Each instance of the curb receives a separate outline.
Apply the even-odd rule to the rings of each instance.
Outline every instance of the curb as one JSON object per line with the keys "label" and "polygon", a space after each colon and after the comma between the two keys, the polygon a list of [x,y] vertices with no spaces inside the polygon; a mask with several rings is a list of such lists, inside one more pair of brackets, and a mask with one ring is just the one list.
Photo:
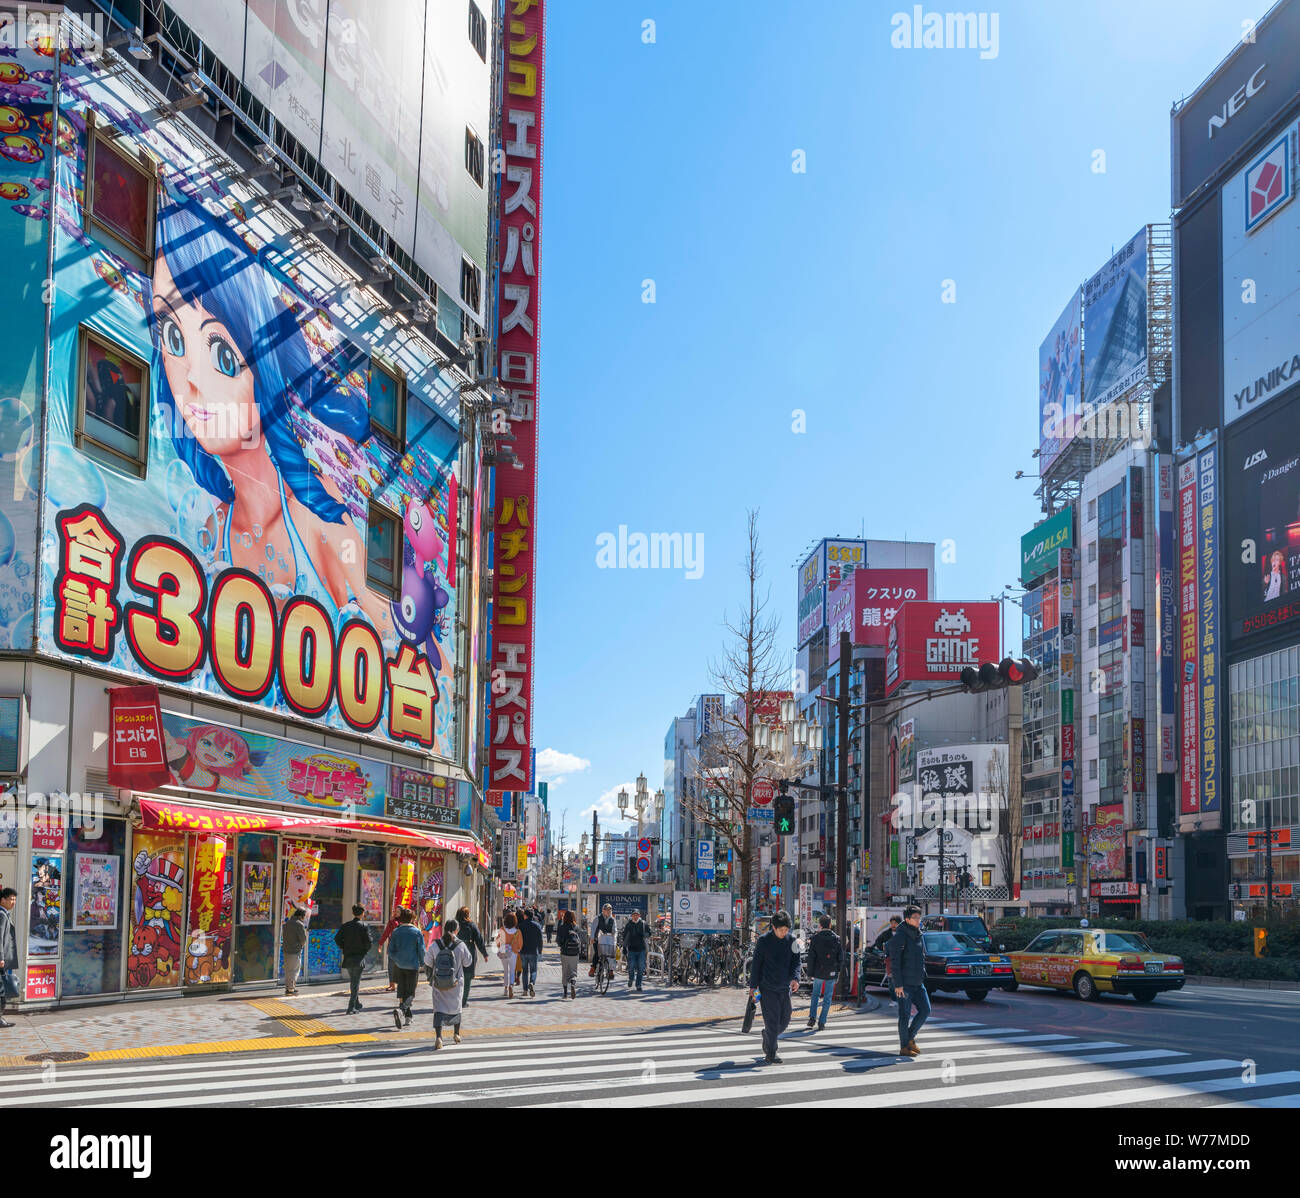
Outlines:
{"label": "curb", "polygon": [[1238,979],[1199,975],[1189,975],[1185,978],[1188,984],[1253,989],[1264,989],[1294,992],[1300,992],[1300,980],[1254,979]]}

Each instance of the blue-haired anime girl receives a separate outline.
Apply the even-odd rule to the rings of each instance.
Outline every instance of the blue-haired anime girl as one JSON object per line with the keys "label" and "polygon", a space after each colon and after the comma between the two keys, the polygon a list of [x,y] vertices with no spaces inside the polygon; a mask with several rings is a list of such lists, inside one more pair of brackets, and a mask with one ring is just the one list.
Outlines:
{"label": "blue-haired anime girl", "polygon": [[271,278],[245,245],[193,200],[167,201],[165,196],[158,215],[150,323],[154,341],[154,393],[168,421],[177,456],[188,466],[197,484],[217,501],[215,536],[219,565],[242,567],[266,580],[275,594],[313,597],[333,617],[354,598],[382,634],[392,628],[388,603],[366,586],[365,549],[333,483],[312,469],[295,435],[289,413],[293,395],[320,422],[358,443],[370,434],[366,405],[331,383],[311,357],[295,317],[278,301]]}

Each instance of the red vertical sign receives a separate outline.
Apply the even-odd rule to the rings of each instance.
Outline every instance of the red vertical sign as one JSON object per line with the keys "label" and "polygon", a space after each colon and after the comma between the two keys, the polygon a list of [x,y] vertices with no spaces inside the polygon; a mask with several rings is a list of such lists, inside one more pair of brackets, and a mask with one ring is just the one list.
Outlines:
{"label": "red vertical sign", "polygon": [[1198,598],[1196,517],[1196,461],[1194,457],[1178,465],[1177,517],[1178,537],[1181,692],[1181,725],[1180,814],[1197,815],[1200,810],[1200,761],[1197,663],[1198,657],[1197,634]]}
{"label": "red vertical sign", "polygon": [[110,718],[110,737],[108,747],[108,775],[110,783],[120,788],[139,790],[148,789],[168,783],[170,772],[164,754],[159,698],[157,688],[151,685],[109,688]]}
{"label": "red vertical sign", "polygon": [[498,323],[499,378],[511,404],[493,412],[493,431],[500,451],[512,453],[516,463],[495,466],[491,682],[492,706],[487,736],[490,748],[487,788],[525,792],[531,785],[531,725],[535,550],[538,353],[544,62],[544,8],[542,0],[512,0],[505,6],[503,94],[501,130],[504,170],[498,181],[500,209]]}

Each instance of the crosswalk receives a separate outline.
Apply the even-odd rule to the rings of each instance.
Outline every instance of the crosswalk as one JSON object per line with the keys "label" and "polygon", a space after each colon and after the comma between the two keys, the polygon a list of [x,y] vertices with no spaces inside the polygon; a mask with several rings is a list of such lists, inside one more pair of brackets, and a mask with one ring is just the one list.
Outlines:
{"label": "crosswalk", "polygon": [[1239,1059],[954,1020],[932,1020],[921,1035],[922,1056],[913,1061],[897,1058],[895,1022],[883,1017],[857,1017],[815,1034],[793,1029],[781,1040],[782,1065],[764,1066],[757,1032],[742,1036],[735,1024],[628,1033],[618,1031],[470,1039],[436,1053],[426,1044],[387,1048],[339,1048],[283,1054],[246,1054],[165,1061],[101,1063],[0,1073],[0,1105],[81,1107],[346,1106],[479,1105],[634,1108],[704,1104],[875,1107],[936,1105],[1042,1107],[1175,1105],[1300,1106],[1300,1071],[1257,1072]]}

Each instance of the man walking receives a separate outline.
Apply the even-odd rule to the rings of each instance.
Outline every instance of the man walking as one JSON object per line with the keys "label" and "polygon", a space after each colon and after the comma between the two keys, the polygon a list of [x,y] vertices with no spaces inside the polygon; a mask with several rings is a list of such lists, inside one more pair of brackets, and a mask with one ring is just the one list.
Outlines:
{"label": "man walking", "polygon": [[791,996],[797,992],[800,961],[789,936],[791,917],[782,909],[772,916],[769,931],[758,939],[753,956],[749,980],[749,996],[753,997],[756,989],[760,991],[761,1008],[764,1026],[762,1035],[765,1061],[769,1064],[782,1064],[782,1060],[777,1054],[777,1040],[791,1019]]}
{"label": "man walking", "polygon": [[389,940],[389,953],[394,965],[396,975],[398,1004],[393,1013],[394,1025],[399,1029],[411,1024],[412,1020],[411,1008],[425,952],[423,934],[412,924],[413,912],[404,908],[399,915],[399,924]]}
{"label": "man walking", "polygon": [[18,954],[15,925],[12,914],[17,901],[17,891],[9,886],[0,891],[0,1029],[14,1026],[3,1017],[7,998],[17,996],[18,989],[12,973],[18,962]]}
{"label": "man walking", "polygon": [[645,972],[648,944],[648,925],[641,919],[639,909],[633,908],[622,932],[622,944],[628,958],[629,986],[634,986],[637,992],[642,991]]}
{"label": "man walking", "polygon": [[[807,1027],[811,1029],[815,1026],[820,1030],[825,1028],[834,990],[843,962],[843,947],[838,937],[831,929],[831,921],[829,915],[823,914],[819,918],[820,930],[811,937],[809,945],[809,959],[813,977],[811,1004]],[[820,1020],[817,1012],[821,1005]]]}
{"label": "man walking", "polygon": [[342,968],[348,974],[350,987],[349,1003],[344,1015],[352,1015],[363,1008],[358,995],[364,960],[372,944],[371,934],[361,921],[366,909],[360,905],[352,905],[353,919],[340,927],[335,937],[335,943],[340,947]]}
{"label": "man walking", "polygon": [[486,963],[488,951],[479,930],[470,917],[470,909],[463,905],[457,912],[458,936],[462,944],[469,950],[470,962],[463,970],[463,989],[462,1006],[469,1005],[471,984],[475,975],[477,959],[480,952]]}
{"label": "man walking", "polygon": [[283,947],[285,990],[286,996],[296,996],[296,980],[301,969],[303,952],[307,941],[307,931],[304,923],[305,909],[295,908],[289,920],[285,922],[282,935]]}
{"label": "man walking", "polygon": [[545,924],[546,940],[547,944],[551,944],[555,929],[555,912],[551,909],[547,909],[545,913]]}
{"label": "man walking", "polygon": [[521,970],[521,983],[527,990],[529,997],[535,997],[535,985],[537,978],[538,959],[543,949],[543,932],[535,912],[525,912],[525,918],[519,927],[523,937],[523,946],[520,954]]}
{"label": "man walking", "polygon": [[[931,1013],[931,1007],[925,983],[924,946],[920,930],[921,912],[917,906],[905,907],[902,923],[887,945],[887,950],[899,1013],[898,1024],[901,1056],[916,1057],[920,1052],[914,1037]],[[917,1013],[909,1022],[909,1015],[914,1005]]]}

